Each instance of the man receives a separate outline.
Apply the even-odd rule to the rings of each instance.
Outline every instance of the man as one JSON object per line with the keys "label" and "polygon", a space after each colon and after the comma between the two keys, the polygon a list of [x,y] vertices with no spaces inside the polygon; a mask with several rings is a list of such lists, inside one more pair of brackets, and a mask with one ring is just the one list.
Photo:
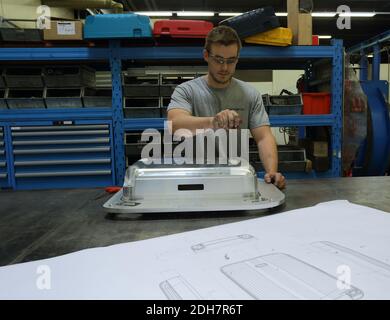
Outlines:
{"label": "man", "polygon": [[260,157],[266,172],[264,179],[266,183],[273,183],[281,189],[285,187],[285,178],[277,169],[278,161],[276,143],[271,131],[269,120],[263,105],[261,94],[251,86],[240,80],[233,78],[241,47],[241,42],[235,30],[226,26],[219,26],[210,31],[206,39],[203,56],[208,65],[208,71],[207,75],[184,83],[176,87],[168,107],[168,120],[172,122],[172,132],[184,128],[195,134],[196,129],[226,129],[249,128],[258,148]]}

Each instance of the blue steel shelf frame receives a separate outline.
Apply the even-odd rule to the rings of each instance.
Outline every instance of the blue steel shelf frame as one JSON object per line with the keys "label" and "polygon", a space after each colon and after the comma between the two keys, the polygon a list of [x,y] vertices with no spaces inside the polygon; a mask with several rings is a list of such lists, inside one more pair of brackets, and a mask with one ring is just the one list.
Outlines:
{"label": "blue steel shelf frame", "polygon": [[[0,122],[7,129],[12,122],[21,121],[70,120],[78,119],[89,120],[110,119],[113,123],[114,151],[115,176],[117,185],[122,185],[125,171],[124,131],[137,131],[149,128],[164,129],[164,119],[124,119],[123,114],[122,87],[121,83],[122,61],[171,61],[176,64],[187,61],[201,61],[203,47],[199,46],[193,47],[121,47],[119,40],[111,40],[108,47],[98,48],[0,48],[0,61],[53,61],[109,61],[112,77],[112,107],[91,109],[53,110],[33,110],[29,111],[11,110],[0,110]],[[331,59],[333,68],[331,84],[332,96],[332,114],[326,115],[279,116],[270,117],[271,126],[296,126],[300,127],[313,126],[328,126],[332,128],[332,171],[317,176],[332,177],[341,176],[341,156],[343,85],[344,55],[343,44],[341,40],[333,40],[331,46],[293,46],[284,48],[259,46],[244,46],[240,55],[240,64],[266,70],[268,66],[278,66],[282,69],[287,69],[291,64],[291,69],[300,69],[312,60],[326,58]]]}
{"label": "blue steel shelf frame", "polygon": [[[331,114],[325,115],[271,116],[270,121],[272,126],[295,126],[299,127],[318,126],[326,126],[331,127],[332,163],[332,168],[330,172],[317,174],[316,177],[339,177],[342,173],[341,162],[343,107],[344,52],[342,40],[332,40],[332,46],[294,46],[283,48],[256,46],[243,47],[239,57],[242,64],[252,64],[257,63],[257,69],[265,69],[270,65],[274,66],[276,61],[282,61],[281,68],[286,69],[285,59],[291,60],[286,64],[292,69],[296,68],[301,69],[309,62],[307,60],[327,58],[332,60],[332,77],[331,81],[332,103]],[[202,47],[131,47],[121,49],[121,56],[123,60],[164,61],[173,61],[178,64],[180,61],[197,60],[202,60]],[[138,131],[150,128],[164,130],[164,119],[124,119],[124,131]],[[260,60],[263,65],[258,65]]]}

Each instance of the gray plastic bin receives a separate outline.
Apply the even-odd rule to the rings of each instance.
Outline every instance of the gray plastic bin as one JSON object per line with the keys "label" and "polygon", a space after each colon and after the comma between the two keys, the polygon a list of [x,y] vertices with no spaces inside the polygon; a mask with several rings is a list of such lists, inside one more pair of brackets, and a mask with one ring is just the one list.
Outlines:
{"label": "gray plastic bin", "polygon": [[43,74],[44,82],[47,87],[53,88],[76,87],[84,87],[82,86],[94,87],[96,82],[95,74],[95,70],[89,67],[85,66],[76,66],[45,66],[43,69]]}
{"label": "gray plastic bin", "polygon": [[269,115],[298,115],[302,113],[303,105],[302,95],[272,95],[265,94],[262,97],[264,105],[266,110]]}
{"label": "gray plastic bin", "polygon": [[4,73],[4,68],[2,67],[0,67],[0,88],[4,88],[6,87],[3,73]]}
{"label": "gray plastic bin", "polygon": [[7,67],[4,72],[4,75],[7,87],[14,88],[43,88],[42,69],[41,67]]}
{"label": "gray plastic bin", "polygon": [[1,40],[5,41],[14,42],[38,42],[42,41],[43,37],[42,36],[42,30],[38,29],[29,29],[9,28],[0,28],[0,32]]}
{"label": "gray plastic bin", "polygon": [[4,89],[0,89],[0,109],[7,109],[7,106],[5,98],[5,94],[6,90]]}
{"label": "gray plastic bin", "polygon": [[45,88],[45,99],[47,108],[82,108],[83,106],[81,97],[82,97],[82,88]]}
{"label": "gray plastic bin", "polygon": [[139,76],[131,74],[125,72],[122,74],[122,78],[123,90],[124,96],[131,97],[157,97],[160,95],[159,84],[159,76],[157,75]]}
{"label": "gray plastic bin", "polygon": [[34,88],[36,89],[27,89],[11,88],[6,89],[6,98],[7,104],[10,109],[18,109],[45,108],[44,97],[44,89]]}
{"label": "gray plastic bin", "polygon": [[110,87],[108,88],[84,88],[83,99],[84,108],[85,107],[92,107],[90,108],[99,107],[111,107],[112,105],[112,88]]}

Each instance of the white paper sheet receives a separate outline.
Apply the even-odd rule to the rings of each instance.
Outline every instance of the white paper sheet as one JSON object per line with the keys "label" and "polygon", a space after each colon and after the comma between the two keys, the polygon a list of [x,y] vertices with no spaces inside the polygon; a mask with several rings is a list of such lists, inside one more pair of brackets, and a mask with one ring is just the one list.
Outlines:
{"label": "white paper sheet", "polygon": [[347,201],[340,200],[321,204],[311,207],[225,225],[146,240],[81,251],[54,258],[2,267],[0,269],[0,299],[355,299],[390,299],[390,213],[352,204]]}

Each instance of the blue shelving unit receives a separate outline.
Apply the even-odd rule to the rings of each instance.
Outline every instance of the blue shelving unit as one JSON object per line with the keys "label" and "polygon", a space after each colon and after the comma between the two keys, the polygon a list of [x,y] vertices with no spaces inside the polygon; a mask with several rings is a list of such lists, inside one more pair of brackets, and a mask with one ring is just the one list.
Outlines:
{"label": "blue shelving unit", "polygon": [[[2,131],[3,144],[0,149],[5,151],[0,157],[0,172],[6,172],[6,178],[0,179],[0,187],[8,186],[16,189],[27,188],[100,186],[113,184],[121,185],[124,179],[125,167],[124,132],[129,131],[137,131],[149,128],[164,129],[164,119],[124,119],[123,112],[121,76],[122,62],[130,60],[143,62],[170,61],[174,64],[193,61],[198,62],[202,59],[202,47],[153,47],[149,46],[141,47],[121,47],[120,42],[116,40],[111,40],[106,48],[0,48],[0,61],[31,61],[52,62],[65,60],[70,61],[104,61],[109,63],[112,75],[112,107],[91,109],[91,108],[49,110],[45,109],[37,110],[0,110],[0,127]],[[97,169],[101,174],[69,178],[69,176],[63,176],[59,179],[46,179],[45,182],[33,175],[25,181],[17,178],[17,167],[15,163],[13,146],[15,139],[12,135],[12,129],[16,126],[49,126],[59,121],[81,124],[106,124],[109,128],[111,164],[101,170]],[[247,67],[259,69],[279,68],[284,69],[304,69],[309,61],[326,58],[331,60],[333,68],[331,81],[332,103],[332,113],[328,115],[270,116],[271,126],[296,126],[300,127],[315,126],[327,126],[332,128],[332,166],[331,171],[314,176],[319,177],[341,176],[341,156],[343,77],[343,63],[344,52],[341,40],[333,40],[332,45],[328,46],[293,46],[285,48],[254,46],[244,47],[240,55],[240,67]],[[65,167],[61,163],[61,157],[55,170],[63,172]],[[78,170],[76,165],[73,169]]]}

